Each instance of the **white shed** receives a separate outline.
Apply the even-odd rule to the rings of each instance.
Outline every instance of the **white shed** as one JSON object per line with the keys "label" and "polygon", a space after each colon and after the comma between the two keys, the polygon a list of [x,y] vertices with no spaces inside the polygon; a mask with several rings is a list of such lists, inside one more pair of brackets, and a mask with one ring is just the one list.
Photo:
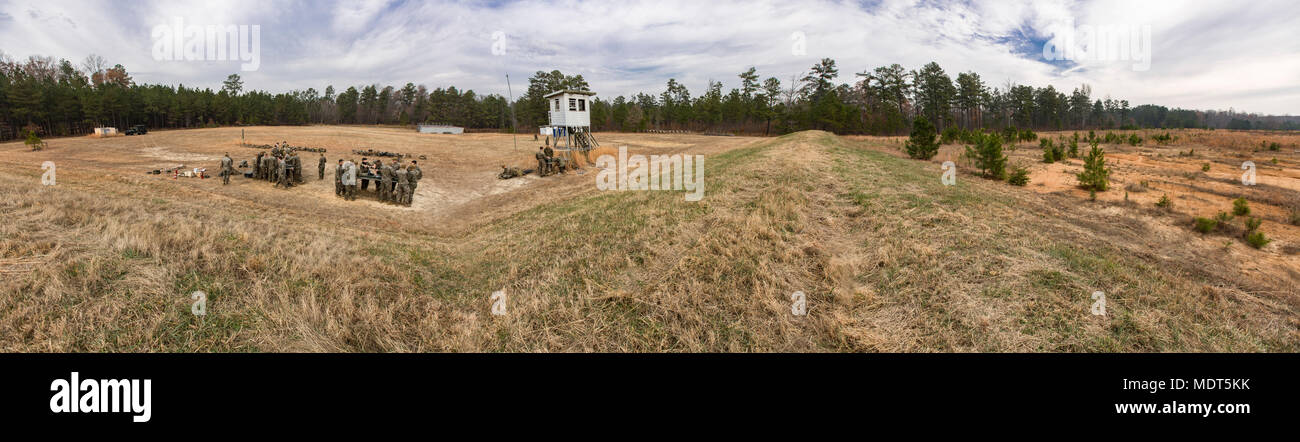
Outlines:
{"label": "white shed", "polygon": [[441,124],[420,124],[418,127],[418,132],[426,134],[459,134],[463,133],[463,128],[461,127]]}
{"label": "white shed", "polygon": [[548,102],[549,114],[549,121],[551,126],[560,127],[585,128],[590,126],[590,97],[596,95],[596,92],[575,90],[561,90],[544,96]]}

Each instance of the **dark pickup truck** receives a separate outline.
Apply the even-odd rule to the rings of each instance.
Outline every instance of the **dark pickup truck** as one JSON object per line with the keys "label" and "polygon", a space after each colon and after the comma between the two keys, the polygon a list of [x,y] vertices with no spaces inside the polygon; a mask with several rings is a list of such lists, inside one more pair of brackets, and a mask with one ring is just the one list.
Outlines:
{"label": "dark pickup truck", "polygon": [[147,134],[148,131],[145,125],[135,125],[125,131],[124,134],[128,136],[133,135],[142,135]]}

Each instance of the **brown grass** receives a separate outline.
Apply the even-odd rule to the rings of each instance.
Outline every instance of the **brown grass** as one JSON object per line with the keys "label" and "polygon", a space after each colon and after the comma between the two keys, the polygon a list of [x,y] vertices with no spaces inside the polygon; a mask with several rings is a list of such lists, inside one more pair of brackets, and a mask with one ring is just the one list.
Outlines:
{"label": "brown grass", "polygon": [[[509,135],[424,136],[388,127],[250,128],[250,143],[287,140],[296,145],[328,147],[330,163],[353,146],[429,155],[416,205],[411,208],[333,198],[331,177],[287,191],[240,177],[224,188],[218,180],[173,180],[142,174],[159,164],[214,160],[227,150],[239,160],[257,152],[233,146],[238,129],[175,131],[109,140],[55,140],[46,152],[23,152],[19,143],[0,144],[0,210],[9,215],[0,229],[0,349],[8,351],[1295,351],[1299,341],[1294,259],[1279,249],[1222,249],[1222,241],[1200,239],[1164,216],[1104,203],[1080,205],[1069,195],[1033,192],[963,175],[955,189],[939,185],[937,165],[894,157],[896,147],[871,138],[849,140],[816,131],[772,139],[600,133],[607,154],[626,144],[633,152],[706,154],[706,200],[686,203],[681,192],[598,192],[591,171],[545,178],[494,179],[500,162],[530,163],[533,147],[514,149]],[[1107,292],[1112,315],[1101,319],[1088,314],[1093,289]],[[59,163],[57,187],[36,186],[46,156]],[[197,289],[209,293],[207,317],[191,316],[189,294]],[[809,295],[809,315],[791,316],[789,295],[798,290]],[[491,316],[489,293],[506,290],[509,315]]]}

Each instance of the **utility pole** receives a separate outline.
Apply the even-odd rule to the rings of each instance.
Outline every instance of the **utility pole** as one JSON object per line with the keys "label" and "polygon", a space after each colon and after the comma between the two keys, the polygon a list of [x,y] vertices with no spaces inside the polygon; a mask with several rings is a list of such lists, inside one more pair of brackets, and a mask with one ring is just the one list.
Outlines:
{"label": "utility pole", "polygon": [[514,108],[514,103],[512,91],[508,74],[506,74],[507,86],[508,84],[509,103],[507,103],[511,113],[512,123],[512,128],[514,147],[514,149],[517,153],[517,121]]}

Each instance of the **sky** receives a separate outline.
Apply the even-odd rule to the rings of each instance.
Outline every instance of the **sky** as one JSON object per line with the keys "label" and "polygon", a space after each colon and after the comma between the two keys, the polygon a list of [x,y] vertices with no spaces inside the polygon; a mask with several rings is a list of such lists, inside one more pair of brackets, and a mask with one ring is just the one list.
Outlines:
{"label": "sky", "polygon": [[[451,86],[507,96],[507,73],[516,98],[526,90],[528,77],[539,70],[581,74],[601,97],[662,92],[669,78],[676,78],[698,96],[712,79],[728,89],[740,86],[737,74],[753,66],[762,78],[777,77],[785,84],[825,57],[836,59],[840,84],[858,81],[854,74],[895,63],[914,70],[934,60],[954,79],[959,72],[976,71],[991,88],[1008,84],[1053,85],[1066,93],[1086,83],[1095,98],[1127,99],[1131,103],[1300,116],[1300,5],[1291,0],[1221,1],[912,1],[900,0],[832,1],[810,0],[503,1],[301,0],[160,1],[0,0],[0,51],[17,60],[34,54],[68,59],[77,65],[90,53],[125,66],[136,82],[218,88],[228,74],[239,73],[247,88],[278,92],[334,85],[340,91],[349,86],[423,84],[430,89]],[[234,25],[259,29],[254,52],[258,62],[216,59],[204,52],[216,39],[181,35],[182,45],[163,45],[174,28]],[[184,60],[187,44],[200,56]],[[1091,43],[1098,32],[1115,37]]]}

